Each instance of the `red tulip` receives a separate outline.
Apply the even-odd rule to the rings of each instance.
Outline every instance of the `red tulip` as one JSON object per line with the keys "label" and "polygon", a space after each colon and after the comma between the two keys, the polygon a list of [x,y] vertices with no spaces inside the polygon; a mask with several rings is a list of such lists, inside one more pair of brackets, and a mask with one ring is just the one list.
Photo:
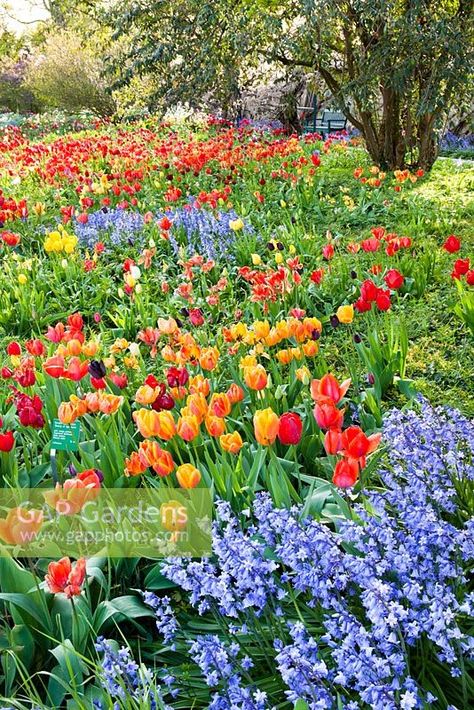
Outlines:
{"label": "red tulip", "polygon": [[364,301],[371,302],[375,300],[377,295],[378,289],[375,283],[373,283],[370,279],[366,279],[361,285],[360,292],[360,298]]}
{"label": "red tulip", "polygon": [[289,412],[283,414],[280,418],[278,434],[278,437],[281,443],[285,445],[293,445],[298,444],[301,438],[303,425],[301,418],[297,413]]}
{"label": "red tulip", "polygon": [[8,431],[0,434],[0,452],[10,452],[14,445],[14,437],[12,431]]}
{"label": "red tulip", "polygon": [[383,239],[385,235],[385,231],[386,231],[384,227],[375,227],[371,229],[371,231],[372,235],[377,239]]}
{"label": "red tulip", "polygon": [[318,401],[321,397],[323,400],[327,398],[331,399],[333,403],[337,404],[345,395],[351,383],[351,379],[348,379],[339,384],[336,378],[332,374],[328,373],[319,380],[313,380],[311,383],[311,395],[314,401]]}
{"label": "red tulip", "polygon": [[45,354],[45,347],[41,340],[37,339],[26,341],[25,346],[28,352],[32,355],[40,357]]}
{"label": "red tulip", "polygon": [[74,381],[78,381],[88,374],[89,362],[88,360],[82,361],[77,357],[72,357],[69,362],[67,367],[64,371],[63,376],[69,379]]}
{"label": "red tulip", "polygon": [[449,253],[454,253],[459,251],[461,244],[459,238],[454,235],[449,235],[443,245],[443,248]]}
{"label": "red tulip", "polygon": [[169,387],[176,387],[183,386],[187,383],[189,378],[189,374],[186,368],[181,368],[171,367],[168,371],[166,375]]}
{"label": "red tulip", "polygon": [[86,562],[84,558],[80,558],[73,566],[69,557],[65,557],[57,562],[51,562],[48,566],[48,573],[45,579],[51,593],[65,593],[67,598],[81,594],[81,588],[86,576]]}
{"label": "red tulip", "polygon": [[110,380],[120,389],[124,389],[128,384],[128,378],[126,374],[112,373],[110,375]]}
{"label": "red tulip", "polygon": [[310,276],[310,280],[314,283],[316,284],[320,284],[324,274],[324,270],[321,268],[312,272]]}
{"label": "red tulip", "polygon": [[334,246],[331,244],[327,244],[325,245],[324,245],[322,250],[323,256],[328,261],[332,259],[334,255]]}
{"label": "red tulip", "polygon": [[71,329],[75,331],[82,331],[83,327],[83,319],[81,315],[82,314],[76,313],[75,314],[69,315],[67,319],[68,324]]}
{"label": "red tulip", "polygon": [[374,434],[368,437],[359,426],[350,426],[341,435],[342,450],[344,457],[351,459],[358,460],[362,468],[365,466],[365,457],[377,449],[381,439],[381,433]]}
{"label": "red tulip", "polygon": [[327,396],[326,398],[320,397],[313,411],[315,419],[320,429],[341,429],[343,421],[343,411],[336,408],[333,400]]}
{"label": "red tulip", "polygon": [[398,270],[394,269],[390,269],[387,273],[384,280],[389,289],[395,290],[400,289],[404,282],[404,277]]}
{"label": "red tulip", "polygon": [[372,303],[361,298],[359,298],[354,304],[354,308],[360,313],[368,311],[370,311],[372,307]]}
{"label": "red tulip", "polygon": [[171,220],[166,216],[160,220],[159,224],[160,228],[164,231],[168,231],[171,228],[172,224]]}
{"label": "red tulip", "polygon": [[355,460],[347,459],[341,459],[336,464],[333,475],[333,483],[339,487],[344,488],[352,487],[357,481],[359,473],[359,468],[358,464]]}
{"label": "red tulip", "polygon": [[21,347],[19,343],[15,341],[11,341],[8,345],[6,349],[8,355],[13,356],[19,356],[21,353]]}
{"label": "red tulip", "polygon": [[455,279],[460,279],[460,277],[466,274],[469,270],[470,262],[469,258],[464,259],[457,259],[454,264],[452,274],[451,272],[451,277]]}
{"label": "red tulip", "polygon": [[380,240],[374,237],[372,237],[362,241],[361,244],[362,249],[366,252],[377,252],[380,246]]}
{"label": "red tulip", "polygon": [[474,269],[470,269],[466,274],[466,281],[468,285],[473,286],[474,286]]}
{"label": "red tulip", "polygon": [[189,309],[189,319],[192,325],[195,326],[199,326],[203,324],[204,322],[204,318],[200,309],[199,308]]}
{"label": "red tulip", "polygon": [[63,356],[52,356],[47,359],[43,364],[43,370],[50,376],[54,378],[64,377],[64,370],[65,362]]}
{"label": "red tulip", "polygon": [[379,310],[384,311],[389,310],[391,306],[390,291],[384,291],[383,289],[379,289],[376,299],[376,303]]}
{"label": "red tulip", "polygon": [[336,429],[331,429],[326,432],[324,440],[324,447],[328,455],[334,455],[338,453],[342,448],[341,431]]}

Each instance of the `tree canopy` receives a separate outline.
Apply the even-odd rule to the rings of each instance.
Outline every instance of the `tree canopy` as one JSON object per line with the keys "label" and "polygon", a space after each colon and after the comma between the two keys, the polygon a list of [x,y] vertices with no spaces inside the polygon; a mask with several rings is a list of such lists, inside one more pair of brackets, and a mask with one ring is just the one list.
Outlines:
{"label": "tree canopy", "polygon": [[319,74],[332,93],[334,102],[363,135],[374,162],[391,167],[402,166],[407,161],[429,167],[436,157],[435,129],[440,125],[451,102],[472,93],[473,37],[473,6],[469,0],[346,0],[336,3],[331,0],[282,0],[199,1],[195,0],[122,0],[112,6],[108,17],[113,17],[116,39],[125,38],[124,52],[111,63],[115,87],[125,86],[136,75],[153,74],[156,78],[155,91],[150,98],[153,105],[178,99],[197,102],[208,93],[227,111],[238,98],[241,90],[260,67],[267,64]]}

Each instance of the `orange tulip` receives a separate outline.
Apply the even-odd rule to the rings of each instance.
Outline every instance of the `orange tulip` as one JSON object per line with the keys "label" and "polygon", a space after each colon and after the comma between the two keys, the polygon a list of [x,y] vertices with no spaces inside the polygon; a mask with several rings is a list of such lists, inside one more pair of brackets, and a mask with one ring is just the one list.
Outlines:
{"label": "orange tulip", "polygon": [[124,476],[134,476],[139,475],[148,469],[148,465],[144,457],[140,457],[138,452],[134,451],[129,458],[126,458],[125,463],[125,467]]}
{"label": "orange tulip", "polygon": [[132,416],[141,435],[146,439],[153,437],[158,435],[159,427],[158,412],[154,411],[156,410],[141,409],[134,412]]}
{"label": "orange tulip", "polygon": [[76,339],[72,339],[67,343],[66,348],[67,354],[71,356],[77,356],[81,354],[82,352],[82,345],[80,341]]}
{"label": "orange tulip", "polygon": [[244,398],[244,392],[242,388],[238,385],[236,383],[232,383],[227,391],[227,395],[232,405],[243,400]]}
{"label": "orange tulip", "polygon": [[187,489],[194,488],[198,485],[201,479],[201,475],[198,469],[191,464],[187,463],[182,465],[177,468],[176,475],[177,479],[180,486]]}
{"label": "orange tulip", "polygon": [[81,472],[77,477],[66,480],[63,485],[57,483],[54,490],[47,491],[43,494],[45,500],[50,507],[56,510],[57,513],[64,515],[74,515],[81,511],[86,502],[96,499],[101,485],[101,480],[94,470],[92,469]]}
{"label": "orange tulip", "polygon": [[168,319],[158,318],[158,328],[160,333],[169,335],[175,333],[178,328],[176,321],[171,317]]}
{"label": "orange tulip", "polygon": [[287,365],[291,362],[293,358],[292,349],[287,348],[289,349],[283,349],[278,351],[276,355],[277,358],[281,365]]}
{"label": "orange tulip", "polygon": [[199,435],[200,426],[199,425],[199,421],[195,415],[180,417],[177,424],[177,433],[183,440],[187,441],[191,441]]}
{"label": "orange tulip", "polygon": [[135,401],[142,405],[149,405],[153,403],[157,398],[159,393],[159,389],[151,387],[148,385],[142,385],[137,391],[135,395]]}
{"label": "orange tulip", "polygon": [[214,347],[202,348],[199,358],[199,363],[203,370],[213,370],[217,365],[218,360],[220,354],[217,348]]}
{"label": "orange tulip", "polygon": [[224,434],[219,437],[220,444],[223,449],[228,452],[232,454],[238,454],[243,445],[243,442],[239,432],[235,431],[228,434]]}
{"label": "orange tulip", "polygon": [[255,390],[263,390],[267,385],[268,381],[268,377],[265,369],[262,365],[258,364],[252,367],[244,367],[244,379],[245,383],[250,389]]}
{"label": "orange tulip", "polygon": [[319,351],[319,343],[313,340],[309,340],[302,344],[302,348],[303,352],[306,357],[313,357],[317,355]]}
{"label": "orange tulip", "polygon": [[281,339],[280,335],[277,330],[276,328],[272,328],[269,332],[265,339],[265,344],[270,347],[279,343]]}
{"label": "orange tulip", "polygon": [[175,362],[176,360],[176,355],[173,349],[170,345],[167,345],[162,348],[161,353],[162,357],[165,362]]}
{"label": "orange tulip", "polygon": [[163,410],[157,413],[156,422],[156,436],[165,441],[169,440],[175,436],[176,432],[176,427],[173,416],[170,411]]}
{"label": "orange tulip", "polygon": [[168,500],[160,506],[160,515],[162,527],[166,530],[173,533],[186,529],[187,525],[187,513],[186,508],[183,503],[175,500]]}
{"label": "orange tulip", "polygon": [[78,416],[84,416],[88,411],[88,407],[87,402],[83,399],[75,395],[70,395],[69,401],[74,405]]}
{"label": "orange tulip", "polygon": [[68,425],[74,423],[78,417],[78,413],[77,409],[73,403],[69,402],[64,402],[59,405],[58,412],[58,418],[63,424]]}
{"label": "orange tulip", "polygon": [[214,393],[211,398],[209,406],[209,413],[217,417],[223,418],[229,415],[231,411],[231,404],[228,395],[225,393]]}
{"label": "orange tulip", "polygon": [[173,470],[175,466],[174,462],[170,453],[160,447],[156,441],[146,440],[140,443],[139,452],[140,457],[143,463],[148,463],[159,476],[164,477],[170,474]]}
{"label": "orange tulip", "polygon": [[259,339],[265,339],[268,335],[270,331],[270,326],[268,321],[254,321],[252,328],[256,338]]}
{"label": "orange tulip", "polygon": [[257,442],[263,446],[268,446],[274,443],[279,430],[279,417],[270,407],[265,409],[256,411],[253,418],[255,438],[256,438]]}
{"label": "orange tulip", "polygon": [[99,392],[87,392],[84,398],[89,413],[96,413],[100,411],[100,396]]}
{"label": "orange tulip", "polygon": [[201,394],[206,398],[210,391],[210,384],[209,380],[202,375],[199,374],[190,378],[188,384],[189,390],[192,395],[197,393]]}
{"label": "orange tulip", "polygon": [[100,391],[99,396],[99,408],[101,413],[109,415],[113,414],[118,411],[119,407],[123,404],[124,398],[125,397],[107,393]]}
{"label": "orange tulip", "polygon": [[191,414],[197,417],[200,423],[204,420],[208,410],[208,404],[204,395],[198,392],[196,392],[188,396],[187,401],[187,408]]}
{"label": "orange tulip", "polygon": [[289,322],[285,320],[277,322],[275,327],[280,339],[281,340],[289,338],[292,334],[291,331],[291,327]]}
{"label": "orange tulip", "polygon": [[225,422],[223,418],[216,416],[208,415],[205,420],[206,429],[209,434],[214,437],[219,437],[225,432],[226,428]]}
{"label": "orange tulip", "polygon": [[29,509],[18,507],[10,510],[7,515],[6,519],[0,519],[0,537],[6,544],[16,545],[28,542],[35,538],[41,527],[43,522],[43,512],[39,510]]}
{"label": "orange tulip", "polygon": [[91,341],[93,340],[87,342],[82,345],[82,350],[83,354],[87,357],[94,357],[97,353],[99,349],[99,344],[95,341]]}
{"label": "orange tulip", "polygon": [[315,317],[306,317],[303,321],[304,329],[305,327],[306,337],[310,339],[314,339],[316,332],[321,334],[322,330],[322,324],[320,320]]}

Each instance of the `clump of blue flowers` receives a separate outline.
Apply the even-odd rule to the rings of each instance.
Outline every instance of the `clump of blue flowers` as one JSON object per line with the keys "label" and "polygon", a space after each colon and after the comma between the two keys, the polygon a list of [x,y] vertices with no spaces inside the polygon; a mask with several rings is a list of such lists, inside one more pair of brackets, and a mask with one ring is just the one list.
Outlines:
{"label": "clump of blue flowers", "polygon": [[209,260],[222,261],[233,260],[236,243],[236,239],[242,239],[242,232],[246,234],[253,233],[250,225],[244,225],[243,231],[235,232],[229,223],[237,220],[238,216],[234,210],[223,212],[195,206],[193,199],[186,205],[159,215],[158,219],[166,216],[171,220],[173,225],[169,234],[169,240],[175,255],[179,254],[181,247],[189,257],[197,253]]}
{"label": "clump of blue flowers", "polygon": [[135,240],[141,233],[144,227],[144,222],[143,217],[140,212],[118,208],[112,209],[104,207],[98,211],[89,213],[88,218],[88,222],[84,224],[76,221],[74,229],[77,237],[82,245],[88,248],[93,248],[97,243],[105,238],[114,246],[116,246],[128,243],[133,244]]}
{"label": "clump of blue flowers", "polygon": [[[239,218],[234,210],[223,212],[195,206],[194,199],[190,198],[189,204],[155,215],[158,222],[165,216],[173,222],[169,234],[169,242],[176,257],[183,253],[189,257],[198,254],[209,260],[222,261],[233,260],[237,240],[242,238],[242,234],[253,234],[251,225],[244,224],[243,230],[237,232],[232,229],[231,223]],[[100,210],[88,214],[88,223],[82,224],[76,220],[74,230],[81,244],[87,248],[92,248],[100,241],[105,241],[109,246],[116,247],[127,244],[132,245],[136,243],[141,245],[146,225],[142,214],[137,211],[105,207]]]}
{"label": "clump of blue flowers", "polygon": [[[130,649],[126,647],[116,649],[112,643],[100,636],[95,643],[96,651],[101,654],[100,679],[101,684],[108,697],[114,701],[113,706],[114,710],[124,707],[143,706],[143,702],[146,702],[146,706],[152,710],[169,707],[164,705],[161,695],[154,682],[153,673],[143,665],[139,666],[132,657]],[[95,707],[99,710],[110,707],[109,703],[104,705],[101,701],[95,701]]]}
{"label": "clump of blue flowers", "polygon": [[[433,409],[424,401],[417,410],[390,412],[385,425],[385,440],[389,446],[389,460],[380,475],[385,487],[382,492],[369,493],[364,505],[357,506],[352,520],[346,520],[337,532],[312,518],[304,518],[299,507],[288,510],[275,510],[268,495],[263,494],[254,502],[252,523],[244,527],[225,502],[218,505],[219,519],[214,528],[214,560],[168,560],[162,572],[189,593],[190,602],[203,614],[213,614],[225,635],[234,635],[233,647],[226,650],[224,669],[233,664],[232,677],[244,677],[240,654],[250,656],[248,689],[260,687],[259,678],[278,669],[279,677],[266,687],[266,707],[273,707],[285,697],[292,703],[301,699],[312,709],[334,708],[387,710],[423,708],[435,703],[444,708],[453,700],[460,709],[474,702],[474,687],[467,668],[472,668],[474,638],[468,622],[474,612],[474,596],[468,574],[474,560],[473,486],[474,476],[474,425],[455,411]],[[230,683],[209,662],[204,666],[201,655],[192,654],[207,679],[219,687],[214,707],[255,707],[244,703],[229,705]],[[206,658],[224,658],[220,635],[206,637]],[[263,650],[249,639],[258,637]],[[439,676],[447,679],[441,686]]]}

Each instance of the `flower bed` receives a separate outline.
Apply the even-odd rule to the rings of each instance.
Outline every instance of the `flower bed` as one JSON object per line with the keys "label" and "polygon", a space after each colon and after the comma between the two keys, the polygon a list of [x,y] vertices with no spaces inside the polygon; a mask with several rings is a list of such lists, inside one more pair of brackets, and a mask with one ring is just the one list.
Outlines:
{"label": "flower bed", "polygon": [[[434,348],[443,348],[442,327],[455,342],[451,356],[459,355],[458,388],[463,392],[461,366],[468,370],[474,320],[474,275],[463,190],[468,177],[463,174],[447,220],[429,193],[442,173],[385,172],[370,164],[357,138],[285,135],[280,129],[244,123],[238,128],[212,120],[193,131],[149,119],[146,123],[118,126],[98,125],[83,131],[34,139],[18,128],[0,136],[0,246],[4,277],[1,285],[0,460],[2,510],[0,514],[3,693],[8,707],[339,708],[462,708],[472,703],[472,603],[473,427],[459,409],[469,409],[469,397],[455,398],[458,409],[434,408],[416,392],[436,386],[438,373],[427,368],[422,381],[411,376],[412,359],[424,320]],[[435,299],[437,319],[423,317]]]}

